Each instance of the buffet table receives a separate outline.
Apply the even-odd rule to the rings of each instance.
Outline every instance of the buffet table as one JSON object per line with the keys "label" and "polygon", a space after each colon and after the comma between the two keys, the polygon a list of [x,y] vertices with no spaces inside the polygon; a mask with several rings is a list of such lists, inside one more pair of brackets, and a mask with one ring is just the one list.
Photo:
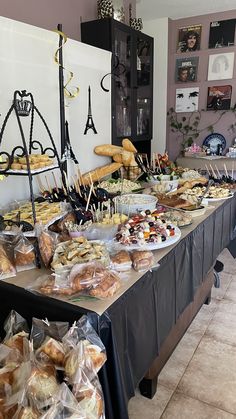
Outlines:
{"label": "buffet table", "polygon": [[[161,265],[143,274],[133,273],[124,280],[120,292],[111,299],[94,302],[71,303],[63,300],[36,295],[24,289],[35,278],[43,272],[37,270],[21,273],[17,277],[0,282],[1,325],[11,309],[15,309],[30,322],[33,316],[53,320],[75,321],[83,314],[87,313],[91,322],[97,331],[106,347],[108,359],[99,374],[103,389],[106,407],[106,419],[128,419],[127,409],[128,401],[134,395],[135,389],[141,382],[141,389],[148,394],[156,375],[164,364],[171,351],[183,335],[186,329],[199,308],[210,295],[210,291],[213,281],[212,277],[208,275],[218,255],[230,242],[236,222],[236,195],[233,198],[218,202],[206,212],[204,216],[195,218],[193,224],[182,229],[182,236],[179,242],[166,249],[155,251],[155,260]],[[187,320],[183,315],[190,313]],[[195,305],[196,295],[199,303]],[[163,348],[168,348],[164,354]],[[142,380],[145,376],[144,385]],[[173,335],[173,342],[170,344]],[[207,282],[203,282],[204,277]]]}
{"label": "buffet table", "polygon": [[211,165],[215,171],[215,167],[217,166],[218,170],[224,172],[225,174],[225,166],[230,176],[232,172],[233,169],[234,173],[234,179],[236,176],[236,159],[234,158],[230,158],[222,156],[208,156],[204,157],[178,157],[176,161],[178,166],[180,166],[186,168],[198,170],[202,171],[202,170],[206,171],[206,164],[208,167]]}

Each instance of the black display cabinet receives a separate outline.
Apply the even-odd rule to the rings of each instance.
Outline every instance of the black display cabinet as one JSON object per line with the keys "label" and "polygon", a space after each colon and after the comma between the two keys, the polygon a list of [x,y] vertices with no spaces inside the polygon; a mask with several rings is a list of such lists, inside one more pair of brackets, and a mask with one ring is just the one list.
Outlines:
{"label": "black display cabinet", "polygon": [[[83,42],[112,52],[112,86],[111,90],[112,104],[112,144],[120,145],[123,138],[128,138],[132,140],[140,153],[146,153],[150,156],[151,148],[153,112],[153,38],[133,29],[130,27],[111,18],[107,18],[88,22],[81,23],[81,36]],[[106,78],[103,78],[101,85],[106,89]]]}

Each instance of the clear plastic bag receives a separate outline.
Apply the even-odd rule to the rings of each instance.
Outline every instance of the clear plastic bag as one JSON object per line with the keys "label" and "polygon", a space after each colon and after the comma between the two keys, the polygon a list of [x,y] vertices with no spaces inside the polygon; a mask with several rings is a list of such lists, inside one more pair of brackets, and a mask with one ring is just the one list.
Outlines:
{"label": "clear plastic bag", "polygon": [[29,358],[29,344],[28,340],[29,332],[28,326],[26,321],[20,314],[13,310],[12,310],[6,319],[4,323],[4,328],[6,335],[3,341],[4,345],[13,350],[18,352],[16,354],[12,353],[10,356],[18,360],[21,359],[21,361],[27,361]]}
{"label": "clear plastic bag", "polygon": [[136,271],[140,272],[148,270],[152,268],[154,264],[154,257],[152,252],[150,251],[142,251],[136,250],[138,251],[133,251],[131,254],[132,264],[133,262],[133,267]]}
{"label": "clear plastic bag", "polygon": [[53,401],[51,406],[47,412],[41,416],[41,419],[68,419],[88,419],[84,412],[83,412],[82,408],[80,408],[78,403],[76,399],[65,383],[62,383],[57,394],[53,397]]}
{"label": "clear plastic bag", "polygon": [[24,233],[20,233],[16,238],[15,240],[14,253],[14,260],[17,271],[27,270],[30,269],[35,268],[36,264],[35,257],[35,252],[33,244],[22,234]]}
{"label": "clear plastic bag", "polygon": [[36,234],[38,238],[38,242],[40,254],[43,262],[46,268],[48,268],[49,267],[52,260],[55,249],[58,242],[58,234],[54,232],[48,230],[41,224],[40,224],[36,226]]}
{"label": "clear plastic bag", "polygon": [[0,279],[4,279],[15,276],[16,275],[16,271],[13,254],[13,249],[12,242],[7,236],[0,234]]}

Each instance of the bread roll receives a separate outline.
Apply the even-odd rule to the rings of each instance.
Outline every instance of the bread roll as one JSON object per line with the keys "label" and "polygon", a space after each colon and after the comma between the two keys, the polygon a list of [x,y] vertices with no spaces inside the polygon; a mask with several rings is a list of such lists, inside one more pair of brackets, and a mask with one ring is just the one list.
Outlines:
{"label": "bread roll", "polygon": [[124,149],[124,150],[135,153],[137,152],[137,150],[134,146],[132,142],[128,139],[127,138],[122,140],[122,145]]}
{"label": "bread roll", "polygon": [[99,155],[113,157],[114,155],[122,152],[122,147],[117,146],[108,144],[106,144],[104,145],[97,146],[94,148],[94,152]]}
{"label": "bread roll", "polygon": [[85,185],[90,184],[92,178],[93,183],[94,182],[98,181],[103,177],[111,175],[111,174],[119,169],[122,165],[121,163],[117,163],[116,162],[103,166],[99,167],[93,170],[82,175],[82,180]]}

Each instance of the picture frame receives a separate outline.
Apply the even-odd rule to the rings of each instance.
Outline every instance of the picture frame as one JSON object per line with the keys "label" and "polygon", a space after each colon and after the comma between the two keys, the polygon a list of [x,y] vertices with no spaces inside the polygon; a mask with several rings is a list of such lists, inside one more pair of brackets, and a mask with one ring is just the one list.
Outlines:
{"label": "picture frame", "polygon": [[229,52],[231,53],[225,53],[209,55],[208,70],[208,75],[207,79],[208,81],[215,80],[232,79],[233,75],[234,61],[234,52]]}
{"label": "picture frame", "polygon": [[230,109],[232,90],[232,85],[230,85],[214,86],[216,85],[208,87],[207,106],[207,110],[228,110]]}
{"label": "picture frame", "polygon": [[235,44],[235,33],[236,19],[227,19],[229,20],[214,21],[210,23],[209,40],[208,45],[208,49],[234,46]]}
{"label": "picture frame", "polygon": [[198,69],[199,57],[190,57],[186,58],[178,58],[176,59],[175,72],[175,82],[178,83],[189,82],[193,82],[197,81],[197,75]]}
{"label": "picture frame", "polygon": [[177,53],[190,52],[200,50],[201,36],[202,25],[200,24],[195,24],[197,25],[193,25],[179,28],[178,30]]}
{"label": "picture frame", "polygon": [[190,88],[180,88],[176,89],[176,94],[175,111],[176,113],[187,112],[194,112],[198,110],[199,92],[199,87],[192,87]]}

